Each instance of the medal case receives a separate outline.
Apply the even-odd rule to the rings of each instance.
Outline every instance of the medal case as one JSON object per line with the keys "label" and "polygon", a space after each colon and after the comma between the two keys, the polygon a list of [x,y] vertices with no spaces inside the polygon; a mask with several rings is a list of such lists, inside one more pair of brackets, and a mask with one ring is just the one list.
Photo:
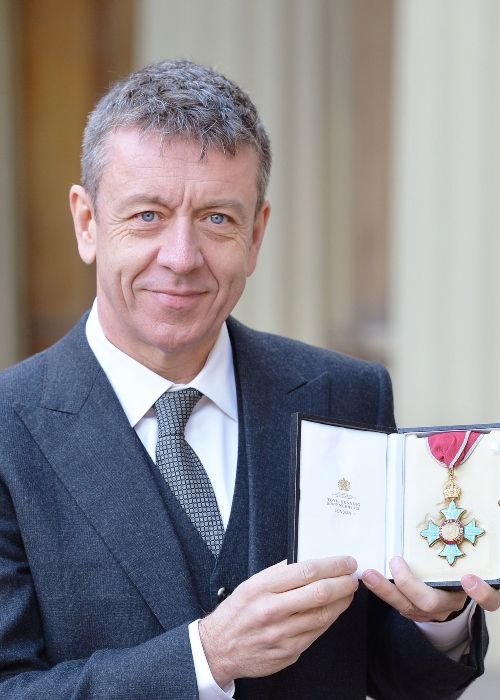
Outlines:
{"label": "medal case", "polygon": [[394,556],[402,556],[418,578],[433,586],[452,589],[460,585],[460,577],[467,573],[474,573],[500,589],[500,424],[390,429],[348,424],[314,416],[295,414],[292,419],[292,448],[290,480],[289,562],[335,555],[353,555],[358,563],[358,575],[368,568],[374,568],[390,578],[389,560]]}

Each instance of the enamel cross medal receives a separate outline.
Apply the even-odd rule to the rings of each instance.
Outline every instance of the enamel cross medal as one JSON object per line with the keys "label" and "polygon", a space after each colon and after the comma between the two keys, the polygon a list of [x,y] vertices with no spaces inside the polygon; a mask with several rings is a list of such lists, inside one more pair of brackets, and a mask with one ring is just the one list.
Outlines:
{"label": "enamel cross medal", "polygon": [[482,433],[471,431],[452,431],[433,434],[427,437],[427,443],[431,456],[439,463],[448,469],[448,478],[443,487],[443,494],[447,506],[440,510],[443,517],[437,524],[433,519],[428,520],[426,529],[421,531],[420,535],[426,539],[429,547],[438,542],[444,545],[437,555],[445,558],[451,567],[455,562],[456,558],[465,556],[465,552],[461,550],[459,546],[465,539],[475,545],[477,537],[484,534],[485,530],[477,526],[475,518],[466,523],[462,522],[462,517],[466,510],[457,504],[462,491],[455,481],[455,469],[466,461],[482,437]]}

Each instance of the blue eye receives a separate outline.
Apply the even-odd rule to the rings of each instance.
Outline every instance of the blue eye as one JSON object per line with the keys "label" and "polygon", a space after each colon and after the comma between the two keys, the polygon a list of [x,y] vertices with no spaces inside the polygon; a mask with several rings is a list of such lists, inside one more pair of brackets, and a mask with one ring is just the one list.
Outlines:
{"label": "blue eye", "polygon": [[156,213],[153,211],[144,211],[146,212],[142,212],[138,215],[141,220],[146,223],[150,223],[154,221],[155,219]]}
{"label": "blue eye", "polygon": [[214,224],[220,225],[220,224],[224,223],[226,218],[225,215],[218,213],[214,213],[216,214],[211,214],[209,217],[210,221]]}

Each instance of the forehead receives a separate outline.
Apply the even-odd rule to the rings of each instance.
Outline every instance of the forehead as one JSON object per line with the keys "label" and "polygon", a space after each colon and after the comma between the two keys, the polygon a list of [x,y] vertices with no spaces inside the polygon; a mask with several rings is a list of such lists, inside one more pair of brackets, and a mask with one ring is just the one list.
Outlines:
{"label": "forehead", "polygon": [[224,180],[231,182],[237,180],[244,180],[257,184],[259,160],[255,148],[243,143],[234,156],[215,148],[208,148],[204,153],[198,141],[177,136],[167,138],[156,132],[143,132],[136,128],[120,128],[110,134],[106,143],[106,155],[102,175],[102,179],[128,177],[134,174],[140,177],[147,175],[151,177],[182,177],[187,179]]}

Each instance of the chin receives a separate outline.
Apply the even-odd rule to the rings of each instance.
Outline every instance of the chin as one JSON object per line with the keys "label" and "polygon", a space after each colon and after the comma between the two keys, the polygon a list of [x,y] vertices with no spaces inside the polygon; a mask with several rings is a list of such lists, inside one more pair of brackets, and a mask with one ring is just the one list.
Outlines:
{"label": "chin", "polygon": [[192,327],[187,329],[183,328],[176,328],[166,324],[162,330],[160,323],[158,326],[152,334],[148,334],[145,338],[145,344],[151,347],[154,347],[165,353],[175,353],[190,349],[206,342],[208,335],[193,333]]}

